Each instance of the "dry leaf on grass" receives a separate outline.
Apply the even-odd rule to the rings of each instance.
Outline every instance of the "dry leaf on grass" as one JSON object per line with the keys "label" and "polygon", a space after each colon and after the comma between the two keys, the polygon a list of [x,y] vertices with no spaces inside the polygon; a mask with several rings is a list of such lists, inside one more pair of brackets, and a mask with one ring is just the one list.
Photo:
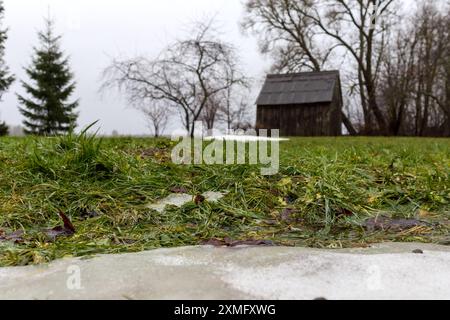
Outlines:
{"label": "dry leaf on grass", "polygon": [[199,205],[205,201],[207,199],[202,195],[198,195],[194,197],[194,203],[197,205]]}
{"label": "dry leaf on grass", "polygon": [[211,240],[201,242],[201,245],[211,245],[217,247],[224,247],[222,246],[230,247],[234,247],[243,245],[252,246],[272,246],[275,244],[271,241],[265,240],[256,240],[252,239],[246,240],[242,240],[234,241],[230,238],[227,237],[223,239],[223,240],[215,238],[209,239]]}
{"label": "dry leaf on grass", "polygon": [[47,236],[53,240],[54,240],[58,237],[63,236],[72,236],[76,232],[75,228],[70,220],[64,213],[60,212],[59,215],[63,221],[63,226],[58,226],[54,228],[50,229],[44,230],[44,232]]}
{"label": "dry leaf on grass", "polygon": [[370,231],[379,230],[403,231],[406,230],[418,227],[428,227],[432,225],[426,222],[415,219],[396,219],[390,218],[383,216],[379,216],[381,217],[371,218],[367,220],[363,223],[363,227]]}
{"label": "dry leaf on grass", "polygon": [[3,241],[10,241],[16,243],[16,244],[21,243],[25,240],[23,240],[24,231],[22,230],[18,230],[13,232],[9,234],[7,234],[2,230],[1,229],[0,236],[0,242]]}
{"label": "dry leaf on grass", "polygon": [[169,190],[173,193],[182,194],[187,194],[188,192],[188,190],[186,188],[182,187],[174,187]]}

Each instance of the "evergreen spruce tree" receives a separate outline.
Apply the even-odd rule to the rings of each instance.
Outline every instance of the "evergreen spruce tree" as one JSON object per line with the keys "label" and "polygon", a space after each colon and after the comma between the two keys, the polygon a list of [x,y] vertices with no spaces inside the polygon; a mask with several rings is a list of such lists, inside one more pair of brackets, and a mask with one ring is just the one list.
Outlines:
{"label": "evergreen spruce tree", "polygon": [[20,111],[25,118],[24,123],[26,134],[45,135],[56,135],[65,133],[76,126],[76,122],[78,115],[74,110],[78,105],[78,101],[70,102],[68,101],[75,89],[76,84],[73,80],[74,76],[69,67],[69,61],[60,49],[59,44],[60,36],[55,36],[53,30],[53,21],[49,18],[45,20],[46,24],[46,29],[38,34],[40,42],[40,47],[34,49],[34,54],[31,66],[25,69],[26,73],[33,82],[33,85],[22,81],[22,85],[30,97],[29,99],[18,94],[18,98],[21,105]]}
{"label": "evergreen spruce tree", "polygon": [[0,137],[3,136],[4,136],[8,135],[9,131],[9,129],[5,122],[0,122]]}
{"label": "evergreen spruce tree", "polygon": [[[7,39],[7,29],[0,29],[0,102],[3,96],[8,90],[11,85],[14,81],[14,77],[10,74],[9,69],[6,64],[4,60],[5,48],[5,43]],[[7,135],[8,133],[8,127],[5,122],[0,122],[0,136]],[[0,28],[4,17],[4,7],[3,2],[4,1],[0,0]]]}

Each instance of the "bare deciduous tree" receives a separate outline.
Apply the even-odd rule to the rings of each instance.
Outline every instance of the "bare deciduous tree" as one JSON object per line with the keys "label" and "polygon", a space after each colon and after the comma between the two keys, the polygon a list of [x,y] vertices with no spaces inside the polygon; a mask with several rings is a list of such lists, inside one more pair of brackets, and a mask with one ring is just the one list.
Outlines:
{"label": "bare deciduous tree", "polygon": [[243,30],[250,30],[258,37],[260,50],[264,54],[271,54],[275,61],[273,70],[279,72],[297,72],[306,70],[315,71],[321,70],[326,64],[331,54],[336,47],[332,45],[323,45],[324,39],[322,35],[318,31],[312,20],[305,15],[303,10],[310,11],[315,2],[303,0],[299,1],[291,0],[247,0],[245,7],[246,15],[242,23]]}
{"label": "bare deciduous tree", "polygon": [[162,105],[154,104],[147,105],[143,105],[138,108],[145,116],[148,121],[148,125],[152,132],[155,137],[159,137],[162,136],[167,126],[169,118],[169,110],[166,106]]}
{"label": "bare deciduous tree", "polygon": [[218,111],[218,119],[225,124],[229,133],[232,130],[243,129],[245,130],[253,127],[250,120],[251,116],[252,105],[249,101],[249,95],[248,88],[242,88],[242,90],[236,93],[229,92],[225,92],[223,95],[222,103]]}
{"label": "bare deciduous tree", "polygon": [[193,137],[195,128],[195,122],[201,118],[205,108],[215,96],[232,87],[243,83],[245,78],[240,71],[234,46],[219,40],[213,26],[213,21],[206,23],[197,23],[190,39],[177,41],[165,49],[157,58],[152,60],[142,57],[125,60],[115,60],[104,72],[105,81],[104,86],[109,87],[113,86],[123,90],[128,94],[132,101],[147,100],[159,103],[163,103],[168,107],[176,108],[180,111],[184,128]]}
{"label": "bare deciduous tree", "polygon": [[416,61],[415,52],[418,40],[416,36],[412,36],[406,31],[400,28],[394,34],[389,44],[390,50],[385,55],[382,60],[379,90],[379,99],[388,124],[389,133],[393,135],[397,135],[405,133],[405,128],[408,124],[409,110],[409,104],[411,96],[411,88],[414,82],[414,72]]}
{"label": "bare deciduous tree", "polygon": [[208,131],[214,129],[216,122],[217,118],[217,114],[223,102],[222,99],[221,94],[217,93],[209,98],[204,107],[201,115],[200,118],[202,120]]}
{"label": "bare deciduous tree", "polygon": [[389,44],[389,50],[385,54],[382,61],[382,71],[380,77],[379,98],[389,124],[390,134],[397,135],[425,135],[444,134],[449,135],[450,131],[448,90],[450,45],[449,36],[450,15],[443,10],[437,2],[423,1],[405,24],[394,29]]}
{"label": "bare deciduous tree", "polygon": [[252,106],[248,101],[248,97],[249,93],[247,89],[243,88],[236,92],[230,89],[222,92],[214,96],[210,99],[205,107],[201,117],[207,129],[211,130],[215,128],[217,123],[225,124],[226,128],[229,131],[239,129],[247,129],[253,127],[253,126],[250,122]]}
{"label": "bare deciduous tree", "polygon": [[415,135],[424,135],[427,127],[432,126],[439,126],[439,112],[445,110],[439,110],[439,104],[441,104],[444,91],[444,85],[441,77],[444,72],[446,61],[450,51],[450,47],[448,41],[448,18],[438,8],[435,3],[424,2],[420,8],[417,16],[412,27],[416,27],[415,33],[418,38],[416,73],[415,86],[414,90],[415,94]]}

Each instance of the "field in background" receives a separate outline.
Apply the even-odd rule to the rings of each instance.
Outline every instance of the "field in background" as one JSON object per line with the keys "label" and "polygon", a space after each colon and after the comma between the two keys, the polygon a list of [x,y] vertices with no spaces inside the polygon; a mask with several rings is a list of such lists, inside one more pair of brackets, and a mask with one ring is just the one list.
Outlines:
{"label": "field in background", "polygon": [[[324,247],[333,248],[363,246],[382,241],[414,241],[450,244],[450,139],[376,138],[298,138],[280,144],[280,173],[273,176],[260,176],[260,166],[239,165],[225,166],[182,166],[173,164],[169,155],[175,143],[165,140],[122,138],[101,140],[84,135],[59,138],[0,138],[0,266],[40,263],[67,256],[87,256],[100,253],[132,252],[162,247],[194,245],[209,241],[259,240],[270,241],[277,245]],[[173,193],[182,192],[195,196],[208,191],[228,192],[218,203],[193,201],[180,208],[170,207],[163,214],[150,210],[147,206]],[[405,229],[390,229],[368,228],[367,219],[375,217],[418,219],[428,224]],[[61,224],[59,211],[71,218],[76,233],[51,239],[48,232]]]}

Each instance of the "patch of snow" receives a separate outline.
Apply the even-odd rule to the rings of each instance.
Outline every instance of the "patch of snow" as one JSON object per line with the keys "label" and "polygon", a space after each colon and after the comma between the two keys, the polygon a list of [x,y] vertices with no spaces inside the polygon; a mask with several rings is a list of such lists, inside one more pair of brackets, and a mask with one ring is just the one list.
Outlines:
{"label": "patch of snow", "polygon": [[317,297],[325,297],[329,299],[370,299],[374,298],[391,299],[440,299],[449,297],[450,277],[448,266],[450,262],[449,253],[431,252],[425,255],[409,254],[383,254],[369,255],[330,253],[323,250],[313,254],[302,254],[296,259],[290,259],[277,265],[272,264],[267,266],[249,265],[245,267],[236,265],[221,277],[223,281],[232,287],[247,294],[257,294],[260,299],[313,299]]}
{"label": "patch of snow", "polygon": [[215,140],[236,141],[244,142],[263,141],[289,141],[289,139],[285,138],[281,138],[261,137],[256,136],[236,135],[226,135],[222,136],[217,136],[207,137],[203,140],[210,141]]}
{"label": "patch of snow", "polygon": [[208,202],[216,202],[223,198],[226,194],[227,193],[215,192],[209,191],[202,194]]}
{"label": "patch of snow", "polygon": [[160,256],[155,256],[153,259],[157,264],[165,266],[193,266],[208,265],[212,262],[209,260],[202,261],[202,259],[196,259],[178,255],[179,256],[162,255],[158,255]]}
{"label": "patch of snow", "polygon": [[[166,206],[173,206],[180,207],[194,200],[192,195],[181,193],[183,194],[172,194],[156,203],[148,205],[147,208],[154,210],[162,214],[165,210]],[[202,194],[208,202],[216,202],[225,196],[226,193],[208,191]]]}
{"label": "patch of snow", "polygon": [[154,204],[151,204],[147,206],[150,209],[152,209],[161,213],[163,213],[167,205],[168,206],[172,206],[181,207],[192,200],[193,199],[191,195],[187,194],[171,194],[166,198]]}

